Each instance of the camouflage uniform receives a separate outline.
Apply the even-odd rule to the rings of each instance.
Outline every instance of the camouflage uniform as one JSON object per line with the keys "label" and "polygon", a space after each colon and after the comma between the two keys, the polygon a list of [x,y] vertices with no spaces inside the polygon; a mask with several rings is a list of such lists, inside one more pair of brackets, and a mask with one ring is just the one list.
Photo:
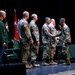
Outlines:
{"label": "camouflage uniform", "polygon": [[31,20],[30,25],[31,32],[34,43],[31,47],[31,60],[34,61],[36,60],[38,53],[39,45],[37,45],[37,42],[39,42],[39,31],[38,27],[34,21],[35,20]]}
{"label": "camouflage uniform", "polygon": [[65,23],[62,29],[62,38],[61,38],[63,46],[63,50],[61,51],[65,51],[65,52],[67,56],[66,60],[70,59],[70,56],[68,48],[68,43],[71,43],[71,39],[70,30],[69,28]]}
{"label": "camouflage uniform", "polygon": [[50,40],[50,46],[51,52],[50,50],[51,54],[50,58],[53,60],[54,59],[54,55],[56,50],[56,43],[55,38],[56,34],[56,30],[55,26],[51,23],[50,25],[49,23],[50,35],[51,33]]}
{"label": "camouflage uniform", "polygon": [[27,21],[25,19],[21,19],[18,23],[18,28],[19,32],[20,40],[22,51],[22,62],[27,63],[27,60],[29,56],[30,50],[30,41],[32,41],[32,39],[29,26]]}
{"label": "camouflage uniform", "polygon": [[50,57],[50,33],[48,25],[46,25],[46,22],[42,27],[42,42],[44,47],[43,56],[43,58],[42,56],[43,61],[47,62],[47,58],[49,61]]}

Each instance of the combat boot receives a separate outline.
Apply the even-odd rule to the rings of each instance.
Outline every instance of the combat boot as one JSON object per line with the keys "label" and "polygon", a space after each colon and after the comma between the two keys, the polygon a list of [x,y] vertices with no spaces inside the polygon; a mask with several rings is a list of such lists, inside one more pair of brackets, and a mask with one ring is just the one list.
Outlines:
{"label": "combat boot", "polygon": [[70,59],[67,59],[65,63],[62,64],[66,65],[70,65],[71,64]]}
{"label": "combat boot", "polygon": [[57,65],[59,63],[57,63],[52,60],[48,63],[51,65]]}
{"label": "combat boot", "polygon": [[26,69],[31,69],[32,67],[32,65],[26,63],[25,65]]}
{"label": "combat boot", "polygon": [[36,62],[35,61],[31,61],[33,67],[40,67],[40,64],[36,64]]}
{"label": "combat boot", "polygon": [[45,60],[43,60],[42,65],[45,66],[49,66],[49,63]]}

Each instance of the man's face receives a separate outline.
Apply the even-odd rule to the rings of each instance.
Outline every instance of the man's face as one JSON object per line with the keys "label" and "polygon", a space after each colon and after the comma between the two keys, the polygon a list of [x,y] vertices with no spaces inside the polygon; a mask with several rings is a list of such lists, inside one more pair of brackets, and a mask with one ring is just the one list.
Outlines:
{"label": "man's face", "polygon": [[3,15],[3,19],[7,18],[6,17],[6,13],[1,14]]}
{"label": "man's face", "polygon": [[50,24],[50,18],[48,18],[47,21],[48,24]]}
{"label": "man's face", "polygon": [[29,18],[29,12],[28,14],[28,20]]}
{"label": "man's face", "polygon": [[53,22],[54,26],[56,26],[56,22],[55,21]]}
{"label": "man's face", "polygon": [[56,25],[56,24],[55,20],[50,21],[52,22],[55,27]]}
{"label": "man's face", "polygon": [[26,13],[26,16],[28,20],[29,18],[29,13]]}
{"label": "man's face", "polygon": [[65,22],[63,20],[59,23],[63,26]]}
{"label": "man's face", "polygon": [[36,17],[35,15],[34,17],[37,22],[38,18],[37,15]]}

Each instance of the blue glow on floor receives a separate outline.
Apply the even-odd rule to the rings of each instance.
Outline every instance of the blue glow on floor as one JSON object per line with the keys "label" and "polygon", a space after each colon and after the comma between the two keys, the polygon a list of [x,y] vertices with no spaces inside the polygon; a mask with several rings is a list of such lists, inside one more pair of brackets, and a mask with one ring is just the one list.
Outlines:
{"label": "blue glow on floor", "polygon": [[75,70],[75,63],[71,63],[71,65],[66,65],[60,64],[56,65],[44,66],[41,65],[41,62],[39,62],[41,66],[40,67],[36,67],[31,69],[27,69],[27,71],[26,69],[27,75],[49,75],[61,72],[68,71]]}

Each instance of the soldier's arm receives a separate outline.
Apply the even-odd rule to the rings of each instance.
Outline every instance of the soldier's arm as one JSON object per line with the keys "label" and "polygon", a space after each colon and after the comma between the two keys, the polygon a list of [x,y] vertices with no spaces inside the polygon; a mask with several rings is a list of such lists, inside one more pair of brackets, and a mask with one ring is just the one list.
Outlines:
{"label": "soldier's arm", "polygon": [[[54,30],[55,30],[54,27],[49,27],[49,28],[52,33],[50,33],[50,35],[51,37],[55,37],[56,36],[56,34]],[[52,34],[53,33],[53,34]]]}
{"label": "soldier's arm", "polygon": [[51,38],[52,37],[54,37],[57,36],[50,33]]}
{"label": "soldier's arm", "polygon": [[25,34],[30,41],[33,41],[31,34],[30,28],[27,23],[22,23],[22,27],[24,27],[25,31],[26,29]]}
{"label": "soldier's arm", "polygon": [[62,31],[60,32],[57,31],[56,36],[61,36],[62,35]]}
{"label": "soldier's arm", "polygon": [[50,36],[50,33],[46,27],[44,27],[43,30],[46,36]]}
{"label": "soldier's arm", "polygon": [[65,41],[69,39],[70,33],[68,26],[67,28],[64,28],[64,29],[65,37],[66,35]]}
{"label": "soldier's arm", "polygon": [[3,30],[2,23],[0,23],[0,41],[2,45],[5,41],[4,42]]}
{"label": "soldier's arm", "polygon": [[32,35],[33,35],[37,42],[39,42],[39,28],[36,32],[36,29],[34,25],[33,25],[29,28],[31,28]]}

